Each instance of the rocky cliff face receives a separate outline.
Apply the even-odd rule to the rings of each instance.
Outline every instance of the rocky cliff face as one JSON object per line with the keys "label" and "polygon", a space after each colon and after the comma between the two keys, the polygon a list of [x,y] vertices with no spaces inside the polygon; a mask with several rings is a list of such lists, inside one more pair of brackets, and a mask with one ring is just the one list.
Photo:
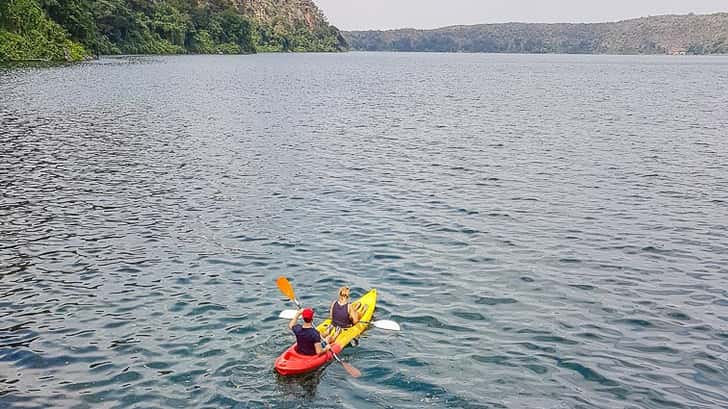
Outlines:
{"label": "rocky cliff face", "polygon": [[303,49],[310,51],[342,51],[348,48],[346,41],[337,28],[329,24],[324,15],[312,0],[232,0],[233,4],[245,15],[256,21],[260,29],[260,43],[264,50],[275,50],[296,51]]}
{"label": "rocky cliff face", "polygon": [[328,24],[322,13],[311,0],[232,0],[236,7],[246,15],[253,18],[257,21],[266,24],[274,24],[277,20],[281,20],[291,24],[304,26],[311,30]]}

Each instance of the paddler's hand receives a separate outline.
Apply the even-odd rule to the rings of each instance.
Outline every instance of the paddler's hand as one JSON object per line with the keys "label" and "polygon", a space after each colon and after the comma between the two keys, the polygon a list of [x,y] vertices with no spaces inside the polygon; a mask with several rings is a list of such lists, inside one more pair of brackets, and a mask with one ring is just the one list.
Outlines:
{"label": "paddler's hand", "polygon": [[303,310],[299,308],[296,314],[290,321],[288,326],[290,330],[291,329],[296,325],[298,320],[302,314]]}

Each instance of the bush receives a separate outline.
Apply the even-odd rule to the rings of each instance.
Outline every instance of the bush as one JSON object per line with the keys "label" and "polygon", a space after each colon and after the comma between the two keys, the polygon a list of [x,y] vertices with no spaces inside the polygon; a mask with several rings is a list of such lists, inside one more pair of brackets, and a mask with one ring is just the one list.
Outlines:
{"label": "bush", "polygon": [[240,46],[236,44],[232,43],[222,43],[224,44],[219,44],[216,49],[218,53],[227,54],[240,54],[241,52]]}
{"label": "bush", "polygon": [[24,48],[25,48],[25,39],[20,35],[3,30],[0,30],[0,62],[20,61],[26,59]]}
{"label": "bush", "polygon": [[68,35],[62,27],[48,18],[43,11],[34,0],[17,0],[10,2],[3,1],[0,5],[0,20],[4,26],[0,30],[0,61],[28,61],[35,60],[58,61],[78,61],[83,59],[89,54],[82,45],[69,39]]}
{"label": "bush", "polygon": [[190,49],[193,53],[208,54],[217,52],[214,42],[210,33],[204,30],[199,31],[194,33],[191,40],[190,45]]}

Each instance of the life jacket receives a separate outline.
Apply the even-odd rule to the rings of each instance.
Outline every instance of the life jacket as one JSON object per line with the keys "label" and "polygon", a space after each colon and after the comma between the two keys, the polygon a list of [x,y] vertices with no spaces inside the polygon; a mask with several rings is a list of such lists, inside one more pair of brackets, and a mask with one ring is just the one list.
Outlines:
{"label": "life jacket", "polygon": [[342,328],[350,328],[353,324],[349,315],[348,309],[350,304],[349,303],[342,305],[339,304],[338,300],[333,302],[332,309],[332,324],[337,327]]}

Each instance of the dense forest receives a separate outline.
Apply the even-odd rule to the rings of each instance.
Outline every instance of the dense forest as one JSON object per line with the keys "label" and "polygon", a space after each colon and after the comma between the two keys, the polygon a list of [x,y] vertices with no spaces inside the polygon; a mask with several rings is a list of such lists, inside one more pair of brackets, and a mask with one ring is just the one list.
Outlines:
{"label": "dense forest", "polygon": [[101,54],[252,53],[259,51],[344,51],[347,46],[338,29],[328,24],[320,11],[310,0],[0,0],[0,61],[60,60],[75,61]]}
{"label": "dense forest", "polygon": [[610,23],[580,24],[536,24],[514,23],[448,27],[431,30],[406,29],[382,31],[356,31],[343,33],[351,47],[356,50],[381,51],[480,52],[507,53],[561,53],[608,54],[728,54],[728,12],[709,15],[657,16]]}

